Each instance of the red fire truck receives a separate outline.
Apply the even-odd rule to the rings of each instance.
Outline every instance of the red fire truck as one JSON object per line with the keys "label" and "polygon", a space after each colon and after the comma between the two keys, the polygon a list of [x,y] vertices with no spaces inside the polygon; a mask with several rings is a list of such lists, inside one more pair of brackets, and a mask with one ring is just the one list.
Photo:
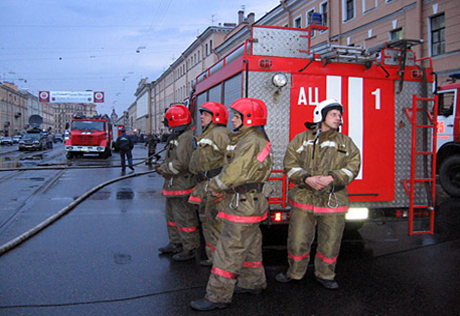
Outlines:
{"label": "red fire truck", "polygon": [[[431,58],[417,59],[411,47],[421,42],[416,40],[401,40],[390,42],[372,49],[367,49],[357,46],[342,46],[327,44],[310,50],[309,36],[313,28],[303,29],[253,25],[249,38],[236,45],[232,51],[196,78],[190,106],[192,113],[198,118],[198,109],[204,102],[215,101],[230,106],[232,102],[241,97],[261,98],[266,104],[268,109],[267,133],[271,141],[274,167],[270,181],[276,192],[269,198],[271,209],[268,224],[285,223],[289,220],[289,208],[285,203],[290,184],[283,171],[283,160],[287,144],[297,134],[305,130],[305,122],[312,121],[314,107],[325,98],[334,98],[340,101],[345,108],[342,132],[350,136],[361,150],[362,160],[361,172],[349,187],[351,205],[346,220],[362,223],[366,220],[391,216],[408,218],[410,234],[433,233],[436,168],[436,136],[437,100],[431,92],[434,79]],[[201,127],[197,125],[197,132],[201,133]]]}
{"label": "red fire truck", "polygon": [[460,97],[459,93],[460,89],[460,82],[455,82],[460,78],[460,74],[451,74],[452,83],[441,86],[437,91],[439,98],[437,145],[437,166],[440,183],[444,190],[453,197],[460,197],[460,105]]}
{"label": "red fire truck", "polygon": [[70,133],[69,137],[65,142],[66,157],[69,159],[86,154],[98,154],[99,157],[106,158],[112,155],[113,142],[112,125],[108,116],[104,115],[102,116],[95,116],[91,117],[81,116],[74,116],[67,129],[69,129]]}

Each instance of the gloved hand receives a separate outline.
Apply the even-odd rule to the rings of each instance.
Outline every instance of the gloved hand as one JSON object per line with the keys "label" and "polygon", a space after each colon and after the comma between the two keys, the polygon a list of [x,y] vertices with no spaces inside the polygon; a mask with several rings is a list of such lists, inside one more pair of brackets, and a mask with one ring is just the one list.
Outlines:
{"label": "gloved hand", "polygon": [[158,174],[166,179],[171,179],[172,176],[169,174],[162,171],[159,165],[155,168],[155,169]]}
{"label": "gloved hand", "polygon": [[155,171],[156,169],[157,174],[161,175],[162,177],[163,175],[163,171],[161,169],[159,165],[157,165]]}

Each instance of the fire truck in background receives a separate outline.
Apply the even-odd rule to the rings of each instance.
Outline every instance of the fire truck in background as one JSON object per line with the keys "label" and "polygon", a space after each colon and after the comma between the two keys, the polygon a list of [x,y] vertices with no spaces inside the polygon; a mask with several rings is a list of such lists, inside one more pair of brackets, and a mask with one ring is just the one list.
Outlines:
{"label": "fire truck in background", "polygon": [[[190,108],[196,122],[200,122],[198,108],[207,101],[219,102],[229,107],[237,98],[248,97],[261,99],[266,103],[268,111],[266,130],[271,141],[274,166],[270,180],[274,193],[270,198],[270,214],[267,224],[285,223],[289,221],[289,208],[286,204],[290,184],[283,170],[283,159],[287,145],[296,134],[305,130],[305,122],[312,122],[314,109],[318,103],[327,98],[335,98],[345,106],[342,132],[350,136],[361,150],[362,164],[360,174],[348,187],[350,198],[350,209],[347,215],[347,221],[359,225],[370,219],[393,218],[408,218],[409,234],[420,234],[433,233],[436,171],[437,99],[432,90],[435,79],[430,58],[417,59],[411,47],[422,42],[417,40],[398,40],[370,49],[354,46],[325,45],[310,50],[309,34],[316,28],[320,29],[325,27],[310,27],[306,29],[252,25],[250,38],[239,43],[235,49],[197,77],[190,99]],[[201,127],[197,124],[197,133],[201,133]]]}
{"label": "fire truck in background", "polygon": [[455,82],[460,78],[460,74],[453,74],[449,76],[453,82],[439,87],[436,92],[439,97],[437,143],[437,166],[440,184],[447,193],[453,197],[460,197],[460,104],[460,82]]}
{"label": "fire truck in background", "polygon": [[122,135],[122,131],[121,130],[125,127],[122,125],[118,125],[114,124],[113,126],[113,130],[116,131],[116,135],[114,135],[113,142],[113,149],[116,153],[118,150],[118,149],[116,145],[116,141],[119,136]]}
{"label": "fire truck in background", "polygon": [[97,154],[102,158],[107,158],[112,155],[113,139],[112,125],[108,116],[108,115],[88,117],[82,115],[78,116],[74,116],[68,126],[65,128],[69,130],[69,137],[65,142],[66,159],[72,159],[75,157],[82,156],[85,154]]}

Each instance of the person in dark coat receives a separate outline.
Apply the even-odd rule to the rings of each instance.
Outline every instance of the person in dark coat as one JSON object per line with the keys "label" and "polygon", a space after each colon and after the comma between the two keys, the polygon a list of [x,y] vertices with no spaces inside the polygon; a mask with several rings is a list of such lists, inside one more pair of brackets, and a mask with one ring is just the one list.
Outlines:
{"label": "person in dark coat", "polygon": [[118,137],[116,141],[116,145],[119,151],[121,159],[121,162],[122,172],[124,172],[126,168],[125,156],[128,160],[128,166],[133,172],[134,170],[132,159],[132,150],[134,146],[134,144],[130,136],[130,135],[127,134],[125,128],[121,129],[122,134]]}

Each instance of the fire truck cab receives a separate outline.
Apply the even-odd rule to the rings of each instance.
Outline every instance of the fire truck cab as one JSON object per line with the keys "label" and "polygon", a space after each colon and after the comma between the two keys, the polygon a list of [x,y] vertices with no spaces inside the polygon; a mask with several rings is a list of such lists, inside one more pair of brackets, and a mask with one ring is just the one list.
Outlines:
{"label": "fire truck cab", "polygon": [[[360,174],[348,187],[351,204],[346,219],[359,222],[384,216],[409,218],[409,234],[433,233],[435,186],[435,161],[436,153],[433,148],[436,132],[436,100],[432,95],[433,71],[430,59],[417,59],[411,47],[421,42],[416,40],[400,40],[369,49],[358,46],[343,46],[326,43],[320,47],[310,48],[309,35],[314,30],[283,27],[252,25],[249,38],[234,46],[232,51],[196,78],[196,86],[191,98],[191,111],[199,123],[199,108],[204,102],[211,101],[219,102],[229,107],[236,100],[243,97],[259,98],[267,104],[268,120],[265,128],[271,141],[274,166],[270,180],[275,192],[269,199],[271,206],[268,224],[286,223],[289,219],[289,207],[286,203],[290,184],[284,172],[283,160],[287,144],[299,133],[305,130],[305,122],[312,122],[314,110],[317,104],[328,98],[335,98],[345,106],[341,131],[350,136],[361,151],[362,164]],[[426,214],[428,219],[419,221],[417,214]],[[201,133],[201,127],[197,124],[197,133]]]}
{"label": "fire truck cab", "polygon": [[82,156],[85,154],[98,154],[99,157],[106,158],[111,156],[113,143],[112,126],[109,118],[106,116],[96,116],[92,117],[80,116],[74,116],[68,127],[69,131],[69,138],[65,141],[66,159],[72,159],[77,156]]}
{"label": "fire truck cab", "polygon": [[437,93],[439,100],[438,114],[437,149],[437,167],[440,183],[442,187],[447,193],[453,197],[460,197],[460,104],[460,82],[456,82],[460,77],[460,73],[450,75],[452,83],[441,86],[437,89]]}

